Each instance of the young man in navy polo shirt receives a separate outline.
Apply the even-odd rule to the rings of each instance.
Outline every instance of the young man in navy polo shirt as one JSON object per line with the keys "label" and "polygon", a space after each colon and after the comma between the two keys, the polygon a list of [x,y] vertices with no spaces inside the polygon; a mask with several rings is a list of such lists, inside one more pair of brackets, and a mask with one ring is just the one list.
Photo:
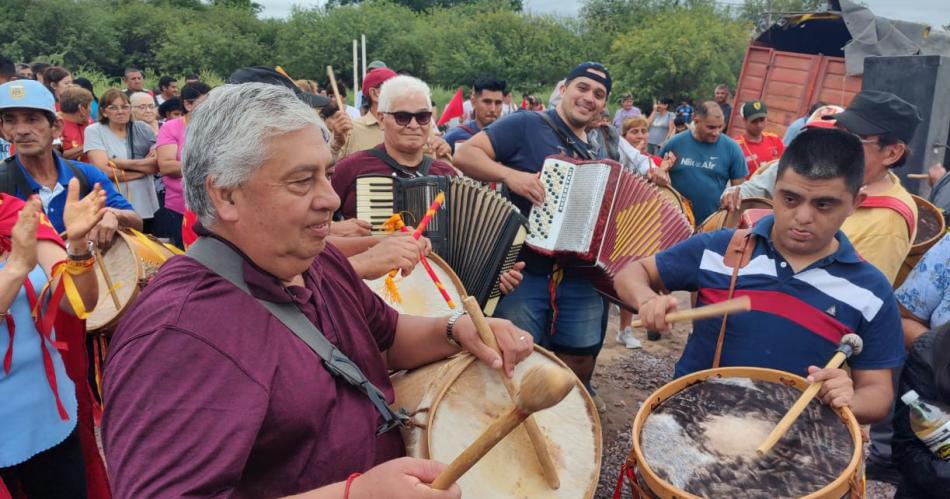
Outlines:
{"label": "young man in navy polo shirt", "polygon": [[473,88],[473,119],[466,122],[452,129],[445,134],[444,139],[451,147],[454,153],[457,143],[463,143],[468,140],[474,135],[498,119],[502,114],[504,95],[506,88],[506,82],[491,78],[484,78],[475,81]]}
{"label": "young man in navy polo shirt", "polygon": [[4,133],[16,147],[16,154],[5,163],[3,176],[9,168],[18,168],[23,183],[17,182],[11,194],[25,200],[35,194],[41,198],[44,211],[57,232],[62,232],[66,229],[62,219],[67,195],[66,188],[75,171],[84,174],[89,188],[99,183],[107,195],[106,213],[89,234],[89,238],[101,248],[109,247],[117,229],[128,227],[141,230],[143,222],[126,199],[117,191],[113,182],[92,165],[74,161],[68,163],[52,151],[53,138],[61,132],[63,121],[55,112],[53,95],[40,83],[32,80],[17,80],[0,85],[0,119]]}
{"label": "young man in navy polo shirt", "polygon": [[[864,201],[862,145],[856,136],[840,130],[820,129],[805,131],[794,140],[779,162],[774,214],[759,221],[750,232],[754,242],[748,263],[739,269],[734,296],[751,296],[752,312],[729,316],[720,363],[725,366],[751,366],[781,369],[824,383],[818,397],[835,407],[850,406],[860,423],[872,423],[887,416],[893,396],[891,370],[901,367],[904,355],[899,311],[889,283],[881,272],[858,256],[839,226]],[[622,270],[617,279],[619,296],[639,309],[645,328],[668,329],[663,315],[676,309],[676,299],[668,294],[656,294],[662,290],[698,290],[700,306],[726,300],[733,269],[725,260],[734,231],[727,230],[697,235],[655,256],[635,262]],[[676,377],[711,367],[722,318],[695,321],[694,330],[676,367]],[[833,354],[842,336],[854,332],[863,338],[864,352],[850,359],[851,377],[842,369],[819,369]]]}
{"label": "young man in navy polo shirt", "polygon": [[[562,97],[556,108],[540,112],[518,112],[500,119],[472,137],[455,155],[455,166],[469,176],[482,181],[504,182],[512,193],[512,201],[527,216],[533,204],[542,204],[545,191],[538,174],[546,157],[557,154],[587,158],[605,158],[604,150],[592,150],[586,129],[589,124],[600,118],[611,88],[611,78],[605,67],[598,63],[586,62],[574,68],[560,87]],[[555,352],[588,385],[594,369],[596,357],[603,343],[603,324],[606,309],[603,298],[596,292],[590,279],[575,268],[564,266],[525,247],[519,259],[526,261],[523,281],[519,287],[502,299],[494,316],[508,319],[534,336],[535,342]]]}

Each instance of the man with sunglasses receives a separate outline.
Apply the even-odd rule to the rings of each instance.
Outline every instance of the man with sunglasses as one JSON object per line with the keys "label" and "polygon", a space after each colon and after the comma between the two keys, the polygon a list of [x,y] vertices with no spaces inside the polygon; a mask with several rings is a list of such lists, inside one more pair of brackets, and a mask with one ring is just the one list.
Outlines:
{"label": "man with sunglasses", "polygon": [[332,179],[334,189],[341,199],[340,211],[345,219],[355,218],[356,214],[356,180],[359,176],[371,174],[391,175],[402,178],[420,177],[425,175],[442,176],[453,176],[457,173],[448,163],[425,156],[424,149],[433,126],[431,100],[429,87],[422,81],[411,76],[401,75],[387,80],[381,87],[376,101],[379,127],[383,136],[382,142],[368,149],[354,153],[337,163]]}
{"label": "man with sunglasses", "polygon": [[[587,61],[575,67],[559,87],[561,98],[555,108],[540,112],[522,112],[503,117],[472,137],[455,155],[455,165],[467,175],[482,181],[503,182],[512,191],[512,200],[526,216],[533,205],[543,203],[545,191],[538,175],[547,156],[561,154],[587,159],[602,159],[606,157],[605,150],[592,148],[586,129],[591,123],[600,119],[612,86],[611,75],[602,64]],[[522,284],[501,300],[494,316],[507,318],[521,328],[531,332],[537,343],[552,350],[571,367],[588,388],[597,356],[603,343],[603,329],[606,307],[589,278],[572,268],[556,265],[554,260],[525,248],[520,257],[527,263]]]}

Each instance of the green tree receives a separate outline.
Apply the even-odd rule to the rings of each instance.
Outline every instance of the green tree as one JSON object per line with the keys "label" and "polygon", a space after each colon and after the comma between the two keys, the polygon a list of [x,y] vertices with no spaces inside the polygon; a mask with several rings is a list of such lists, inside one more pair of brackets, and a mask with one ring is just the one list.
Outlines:
{"label": "green tree", "polygon": [[642,100],[683,95],[699,98],[709,98],[717,83],[728,83],[734,88],[750,33],[749,23],[724,16],[722,12],[709,7],[696,8],[670,8],[656,14],[651,22],[621,35],[613,43],[610,61],[615,80],[614,89],[632,92]]}
{"label": "green tree", "polygon": [[251,65],[275,65],[274,54],[263,41],[262,24],[252,13],[246,10],[221,6],[213,6],[208,9],[207,15],[183,18],[169,28],[155,53],[155,62],[163,71],[179,74],[207,69],[222,75],[228,75],[239,67]]}
{"label": "green tree", "polygon": [[803,12],[811,12],[816,11],[818,7],[825,4],[827,0],[744,0],[743,5],[739,9],[739,15],[743,18],[751,21],[755,23],[768,19],[769,13],[773,14],[773,21],[778,20],[784,13]]}

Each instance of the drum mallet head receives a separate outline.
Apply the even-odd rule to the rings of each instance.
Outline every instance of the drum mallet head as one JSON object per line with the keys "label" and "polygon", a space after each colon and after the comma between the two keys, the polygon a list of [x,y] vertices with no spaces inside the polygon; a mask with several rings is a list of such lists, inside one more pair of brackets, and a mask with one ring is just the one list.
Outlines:
{"label": "drum mallet head", "polygon": [[[757,449],[758,456],[764,456],[782,438],[796,420],[818,393],[822,385],[822,381],[817,381],[808,386],[786,414],[779,422],[766,439]],[[825,365],[825,369],[836,369],[849,357],[860,354],[863,348],[863,342],[860,336],[853,334],[846,334],[841,339],[839,345],[830,361]]]}
{"label": "drum mallet head", "polygon": [[845,354],[846,359],[852,356],[860,355],[863,349],[863,341],[861,337],[856,334],[850,333],[843,336],[836,351]]}
{"label": "drum mallet head", "polygon": [[455,482],[532,413],[551,407],[565,398],[575,385],[575,376],[564,368],[540,365],[531,368],[524,377],[513,408],[490,425],[457,457],[443,470],[432,484],[432,489],[445,490]]}

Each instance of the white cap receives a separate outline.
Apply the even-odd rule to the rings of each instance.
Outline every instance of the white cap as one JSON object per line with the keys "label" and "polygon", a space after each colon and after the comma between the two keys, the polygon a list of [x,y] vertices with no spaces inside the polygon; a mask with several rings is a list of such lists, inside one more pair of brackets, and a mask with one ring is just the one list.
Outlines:
{"label": "white cap", "polygon": [[919,396],[916,391],[910,390],[901,396],[901,400],[907,405],[909,405],[919,400]]}

